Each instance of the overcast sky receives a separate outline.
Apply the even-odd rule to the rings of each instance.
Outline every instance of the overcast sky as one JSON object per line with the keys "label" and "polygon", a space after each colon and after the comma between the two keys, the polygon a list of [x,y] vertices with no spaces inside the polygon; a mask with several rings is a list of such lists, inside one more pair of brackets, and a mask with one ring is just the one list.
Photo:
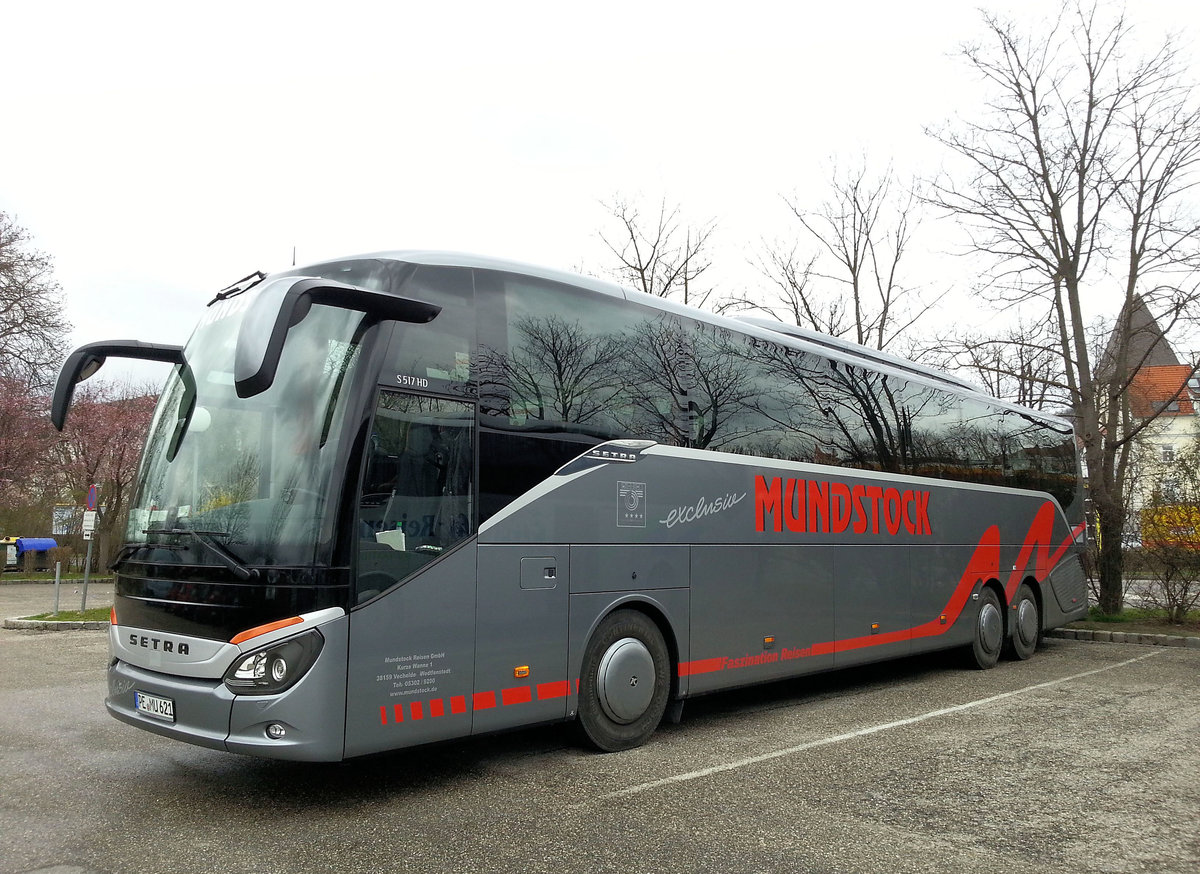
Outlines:
{"label": "overcast sky", "polygon": [[[922,129],[971,110],[980,93],[955,52],[981,33],[978,8],[955,0],[837,3],[522,3],[239,3],[8,4],[0,28],[0,63],[6,76],[4,126],[0,139],[0,203],[54,259],[74,328],[72,344],[120,337],[182,344],[212,293],[255,269],[274,270],[319,259],[385,249],[440,248],[500,256],[566,269],[603,266],[604,201],[618,194],[653,205],[665,196],[695,222],[717,219],[713,253],[723,282],[750,282],[746,259],[761,242],[795,232],[781,194],[817,205],[826,194],[831,160],[893,166],[902,175],[935,170],[941,157]],[[1194,48],[1200,11],[1177,0],[1140,0],[1130,6],[1140,34],[1156,38],[1173,28]],[[1051,5],[1044,0],[1010,0],[985,6],[1032,23]],[[932,250],[948,246],[953,227],[924,227],[922,245]]]}

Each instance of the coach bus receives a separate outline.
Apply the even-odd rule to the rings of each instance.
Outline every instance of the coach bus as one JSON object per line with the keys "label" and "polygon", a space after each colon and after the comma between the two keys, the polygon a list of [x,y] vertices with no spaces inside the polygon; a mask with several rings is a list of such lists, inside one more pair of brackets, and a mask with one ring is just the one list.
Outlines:
{"label": "coach bus", "polygon": [[964,381],[884,354],[775,322],[723,318],[596,280],[497,260],[395,251],[247,278],[214,297],[185,347],[127,341],[87,344],[70,355],[59,377],[51,416],[61,429],[75,385],[113,356],[172,363],[146,443],[123,547],[116,558],[106,706],[114,717],[151,732],[221,750],[285,759],[334,760],[538,723],[577,720],[587,740],[606,752],[640,745],[691,696],[953,647],[980,669],[1035,653],[1045,630],[1084,615],[1083,515],[1074,439],[1068,422],[990,398]]}

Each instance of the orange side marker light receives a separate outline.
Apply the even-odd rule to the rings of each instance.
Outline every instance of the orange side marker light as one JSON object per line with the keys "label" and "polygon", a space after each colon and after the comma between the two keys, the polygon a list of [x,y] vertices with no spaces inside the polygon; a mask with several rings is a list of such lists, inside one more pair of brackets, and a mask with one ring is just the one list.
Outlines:
{"label": "orange side marker light", "polygon": [[230,641],[233,644],[239,644],[268,633],[300,623],[304,621],[301,617],[297,616],[286,619],[280,620],[255,627],[241,632],[234,636]]}

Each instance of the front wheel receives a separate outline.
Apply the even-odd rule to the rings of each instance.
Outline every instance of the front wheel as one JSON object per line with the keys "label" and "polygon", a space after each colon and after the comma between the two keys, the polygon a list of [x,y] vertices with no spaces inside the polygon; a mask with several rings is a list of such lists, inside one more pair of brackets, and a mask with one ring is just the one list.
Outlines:
{"label": "front wheel", "polygon": [[970,663],[981,670],[989,669],[997,665],[1004,643],[1004,618],[999,598],[991,588],[985,588],[979,593],[978,610],[975,620],[973,640],[970,650]]}
{"label": "front wheel", "polygon": [[633,748],[646,742],[658,726],[664,714],[670,690],[670,660],[664,639],[656,624],[644,614],[631,610],[619,610],[606,617],[591,638],[584,655],[579,692],[579,721],[586,738],[600,750],[609,752]]}

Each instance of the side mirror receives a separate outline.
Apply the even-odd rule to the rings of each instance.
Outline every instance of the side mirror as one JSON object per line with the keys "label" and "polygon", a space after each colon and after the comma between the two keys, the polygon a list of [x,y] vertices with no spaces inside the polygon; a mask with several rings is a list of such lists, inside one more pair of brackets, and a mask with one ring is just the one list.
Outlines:
{"label": "side mirror", "polygon": [[69,355],[61,369],[56,384],[52,401],[51,422],[57,430],[62,431],[76,385],[94,375],[110,357],[157,361],[173,364],[182,364],[184,360],[182,346],[146,343],[138,341],[127,340],[123,341],[104,341],[87,344],[78,348]]}
{"label": "side mirror", "polygon": [[390,320],[418,323],[429,322],[441,311],[441,307],[416,300],[324,279],[284,277],[265,284],[243,317],[237,340],[234,364],[235,389],[239,397],[248,398],[267,390],[273,382],[288,331],[304,319],[314,304],[364,312],[370,318],[377,321]]}

